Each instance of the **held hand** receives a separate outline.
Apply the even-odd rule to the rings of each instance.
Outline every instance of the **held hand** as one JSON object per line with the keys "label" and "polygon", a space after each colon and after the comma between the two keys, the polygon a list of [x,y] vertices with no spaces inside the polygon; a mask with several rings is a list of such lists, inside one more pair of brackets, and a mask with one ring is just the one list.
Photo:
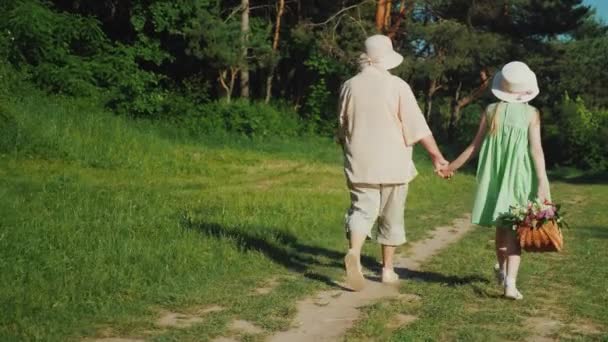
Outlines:
{"label": "held hand", "polygon": [[451,166],[444,166],[443,168],[437,171],[437,174],[444,179],[451,179],[454,175],[454,170],[449,167]]}
{"label": "held hand", "polygon": [[544,182],[540,184],[539,183],[537,195],[538,199],[542,202],[549,201],[551,201],[550,194],[549,184]]}
{"label": "held hand", "polygon": [[453,175],[453,171],[449,170],[449,162],[443,158],[439,158],[433,161],[434,167],[434,172],[438,174],[438,176],[442,178],[447,179],[451,178]]}
{"label": "held hand", "polygon": [[433,164],[435,173],[436,172],[444,168],[448,165],[449,165],[449,162],[442,157],[436,157],[438,158],[433,158]]}

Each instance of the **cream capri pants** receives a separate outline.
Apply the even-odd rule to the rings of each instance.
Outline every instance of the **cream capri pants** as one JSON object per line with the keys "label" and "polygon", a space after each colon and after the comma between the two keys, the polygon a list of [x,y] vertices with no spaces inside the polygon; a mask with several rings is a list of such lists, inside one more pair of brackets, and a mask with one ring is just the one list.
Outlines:
{"label": "cream capri pants", "polygon": [[348,184],[351,200],[351,206],[346,215],[346,227],[347,237],[349,237],[351,232],[354,232],[366,235],[371,238],[371,233],[375,223],[378,222],[378,231],[377,242],[384,245],[397,246],[406,242],[404,219],[405,204],[408,191],[408,184],[353,184],[349,182]]}

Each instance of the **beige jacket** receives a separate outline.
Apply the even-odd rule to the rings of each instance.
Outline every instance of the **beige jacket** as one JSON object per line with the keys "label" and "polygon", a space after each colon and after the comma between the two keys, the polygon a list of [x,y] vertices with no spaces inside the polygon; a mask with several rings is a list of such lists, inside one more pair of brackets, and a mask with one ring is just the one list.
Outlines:
{"label": "beige jacket", "polygon": [[400,78],[374,66],[367,66],[359,74],[345,82],[341,91],[339,114],[339,138],[344,147],[346,176],[351,183],[378,184],[401,184],[410,182],[417,174],[412,158],[413,145],[421,139],[432,134],[408,84]]}

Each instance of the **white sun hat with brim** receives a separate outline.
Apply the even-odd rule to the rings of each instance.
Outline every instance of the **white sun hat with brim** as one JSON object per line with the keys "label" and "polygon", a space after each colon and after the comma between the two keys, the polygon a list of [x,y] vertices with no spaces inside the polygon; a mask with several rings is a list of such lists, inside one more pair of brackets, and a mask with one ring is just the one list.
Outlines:
{"label": "white sun hat with brim", "polygon": [[365,46],[366,53],[361,56],[361,64],[373,65],[386,70],[392,69],[400,65],[403,61],[403,56],[394,51],[392,42],[390,38],[384,35],[375,35],[366,39]]}
{"label": "white sun hat with brim", "polygon": [[510,103],[523,103],[528,102],[535,98],[540,92],[538,85],[537,78],[535,74],[524,62],[514,61],[505,65],[500,72],[496,74],[493,80],[492,89],[493,94],[500,100]]}

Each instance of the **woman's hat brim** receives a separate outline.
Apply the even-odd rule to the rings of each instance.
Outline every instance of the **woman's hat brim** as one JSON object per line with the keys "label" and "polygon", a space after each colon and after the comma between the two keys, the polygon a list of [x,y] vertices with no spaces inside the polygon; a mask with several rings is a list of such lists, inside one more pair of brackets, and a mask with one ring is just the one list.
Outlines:
{"label": "woman's hat brim", "polygon": [[531,85],[529,93],[523,94],[519,94],[506,91],[502,90],[502,86],[503,82],[502,72],[499,71],[494,77],[491,91],[497,98],[503,101],[510,103],[523,103],[528,102],[532,100],[539,95],[540,91],[538,85],[536,84]]}
{"label": "woman's hat brim", "polygon": [[378,65],[387,70],[389,70],[395,68],[400,65],[403,61],[404,57],[398,53],[394,51],[391,52],[391,53],[386,56],[382,58],[382,60],[378,62]]}

